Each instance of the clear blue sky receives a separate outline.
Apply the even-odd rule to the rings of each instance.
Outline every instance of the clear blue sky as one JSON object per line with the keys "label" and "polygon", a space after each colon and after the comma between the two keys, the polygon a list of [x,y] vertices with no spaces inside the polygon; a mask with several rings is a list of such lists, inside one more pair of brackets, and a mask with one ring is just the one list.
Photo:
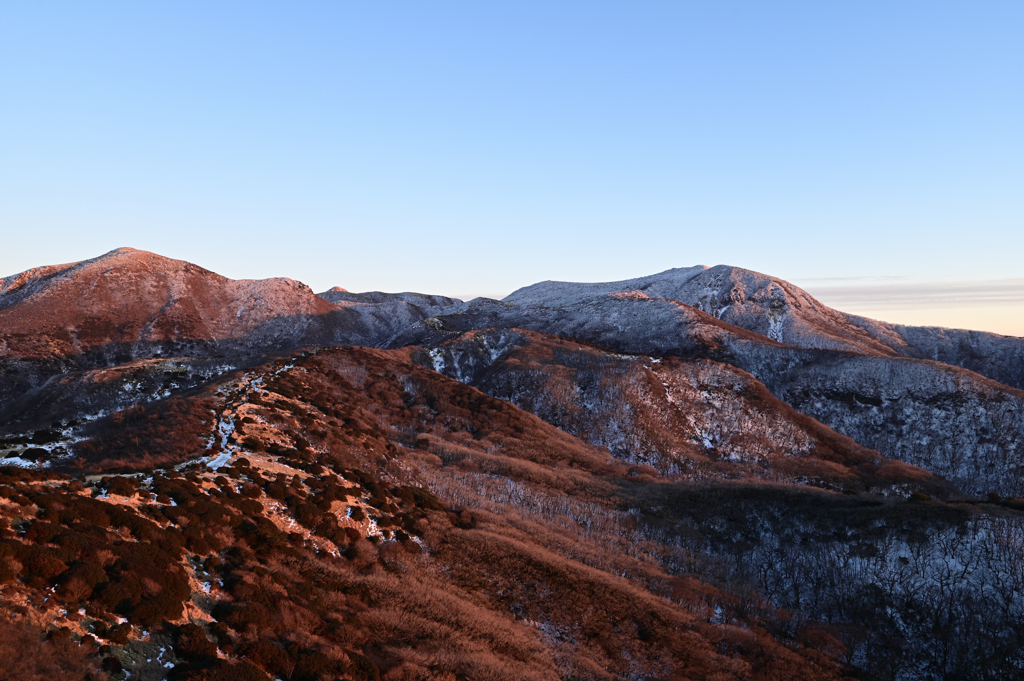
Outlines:
{"label": "clear blue sky", "polygon": [[902,276],[915,279],[1020,279],[1024,270],[1024,2],[932,2],[731,2],[299,3],[3,3],[0,15],[0,276],[41,264],[85,259],[124,244],[186,259],[232,277],[291,276],[314,286],[495,295],[541,279],[611,280],[687,265],[729,263],[801,282],[827,277]]}

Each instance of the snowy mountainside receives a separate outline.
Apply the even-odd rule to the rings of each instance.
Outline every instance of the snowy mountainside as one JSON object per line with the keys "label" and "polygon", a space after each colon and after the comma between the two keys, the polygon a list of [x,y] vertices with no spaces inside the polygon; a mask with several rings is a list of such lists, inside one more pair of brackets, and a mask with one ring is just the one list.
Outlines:
{"label": "snowy mountainside", "polygon": [[685,303],[721,320],[787,344],[800,347],[845,350],[866,354],[931,359],[963,367],[1013,387],[1024,388],[1024,339],[984,332],[891,324],[841,312],[828,307],[798,287],[779,278],[732,266],[720,265],[712,267],[680,268],[636,279],[598,284],[580,284],[564,282],[545,282],[520,289],[505,298],[505,302],[532,307],[569,307],[595,296],[634,291],[651,298],[665,298]]}
{"label": "snowy mountainside", "polygon": [[545,281],[500,300],[462,301],[416,293],[314,292],[295,280],[233,281],[182,261],[123,248],[82,263],[39,268],[0,280],[0,670],[9,679],[11,659],[60,660],[65,678],[246,681],[525,680],[716,679],[914,681],[1011,679],[1024,671],[1024,410],[1020,340],[966,331],[901,327],[833,311],[784,280],[728,266],[684,268],[627,281],[585,285]]}
{"label": "snowy mountainside", "polygon": [[730,365],[713,361],[615,354],[572,340],[523,331],[494,329],[468,332],[437,347],[413,353],[418,362],[528,411],[591,444],[607,447],[616,458],[651,466],[668,479],[749,478],[810,484],[833,489],[891,492],[897,486],[906,494],[918,489],[945,496],[953,489],[919,469],[886,459],[800,413],[774,397],[754,377]]}
{"label": "snowy mountainside", "polygon": [[502,300],[522,305],[552,307],[562,307],[578,303],[582,298],[632,291],[643,292],[647,297],[668,298],[677,299],[677,292],[682,286],[707,269],[703,264],[693,267],[675,268],[660,273],[622,281],[595,283],[579,283],[555,281],[540,282],[517,290]]}
{"label": "snowy mountainside", "polygon": [[752,374],[778,398],[888,458],[901,460],[947,477],[966,493],[1024,494],[1024,453],[1017,443],[1024,442],[1024,405],[1021,392],[962,368],[937,362],[889,355],[786,345],[713,317],[690,306],[672,300],[608,295],[589,298],[567,307],[523,307],[515,303],[475,300],[456,313],[423,320],[397,339],[398,343],[435,347],[469,330],[489,328],[522,329],[580,340],[616,352],[638,355],[704,358],[732,365]]}
{"label": "snowy mountainside", "polygon": [[417,307],[432,314],[460,306],[462,301],[444,296],[417,293],[413,292],[387,293],[376,291],[357,293],[350,292],[340,287],[334,288],[316,295],[334,304],[340,304],[345,302],[371,304],[396,303],[406,303]]}
{"label": "snowy mountainside", "polygon": [[842,315],[818,302],[801,289],[780,279],[735,267],[719,265],[711,268],[702,266],[676,269],[636,279],[598,284],[578,284],[547,282],[518,290],[503,300],[523,306],[569,307],[595,296],[634,291],[647,297],[674,300],[696,308],[716,318],[784,343],[804,347],[840,349],[893,355],[893,350],[859,328],[851,328]]}
{"label": "snowy mountainside", "polygon": [[[240,366],[255,363],[267,355],[309,346],[342,345],[380,346],[416,321],[456,308],[462,303],[448,298],[415,294],[363,294],[363,301],[333,303],[313,293],[305,284],[291,279],[231,280],[193,264],[123,247],[99,257],[71,264],[35,268],[0,280],[0,409],[1,419],[24,412],[25,405],[37,403],[40,390],[55,390],[48,382],[69,373],[102,370],[139,360],[177,358],[212,358],[214,364]],[[100,398],[90,388],[90,404]],[[0,433],[11,424],[0,420]]]}
{"label": "snowy mountainside", "polygon": [[[170,681],[456,679],[539,681],[668,678],[764,679],[768,681],[843,679],[833,634],[806,641],[774,625],[784,615],[762,597],[732,595],[744,585],[712,584],[663,570],[664,556],[682,556],[673,542],[640,537],[635,517],[620,509],[619,481],[650,478],[640,467],[626,464],[515,407],[408,361],[407,352],[350,347],[316,349],[253,368],[161,403],[129,409],[98,420],[63,470],[0,469],[0,611],[16,615],[44,647],[43,634],[78,654],[73,678],[144,678]],[[0,646],[8,641],[7,618],[0,618]]]}
{"label": "snowy mountainside", "polygon": [[889,457],[920,466],[953,482],[964,492],[980,496],[992,492],[1010,496],[1024,495],[1024,393],[960,368],[935,362],[897,358],[873,358],[844,355],[776,377],[764,377],[774,394],[797,409]]}
{"label": "snowy mountainside", "polygon": [[889,338],[894,334],[907,344],[903,353],[907,356],[933,360],[962,367],[1015,388],[1024,390],[1024,339],[987,332],[971,330],[913,326],[886,323],[852,315],[845,315],[852,323],[862,326],[880,339]]}

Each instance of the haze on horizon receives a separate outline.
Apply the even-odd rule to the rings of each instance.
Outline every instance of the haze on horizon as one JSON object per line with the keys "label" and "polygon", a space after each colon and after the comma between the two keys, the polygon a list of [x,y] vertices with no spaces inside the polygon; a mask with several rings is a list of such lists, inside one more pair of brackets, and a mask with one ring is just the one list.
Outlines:
{"label": "haze on horizon", "polygon": [[1024,125],[1024,6],[873,2],[851,5],[723,3],[708,6],[521,3],[502,8],[453,3],[365,8],[321,3],[285,7],[264,3],[156,6],[5,5],[0,11],[0,80],[8,105],[0,109],[0,277],[40,265],[82,260],[124,245],[194,262],[232,278],[293,277],[320,291],[338,285],[353,290],[417,290],[463,297],[498,296],[540,280],[611,281],[699,263],[738,265],[791,281],[838,309],[894,322],[981,329],[1024,336]]}

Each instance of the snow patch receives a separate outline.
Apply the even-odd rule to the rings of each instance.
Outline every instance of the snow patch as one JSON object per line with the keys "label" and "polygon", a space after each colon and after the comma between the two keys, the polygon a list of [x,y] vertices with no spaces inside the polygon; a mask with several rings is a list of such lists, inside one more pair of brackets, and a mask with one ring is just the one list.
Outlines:
{"label": "snow patch", "polygon": [[443,352],[440,348],[433,348],[428,351],[428,353],[431,358],[434,370],[439,373],[443,373],[446,365]]}

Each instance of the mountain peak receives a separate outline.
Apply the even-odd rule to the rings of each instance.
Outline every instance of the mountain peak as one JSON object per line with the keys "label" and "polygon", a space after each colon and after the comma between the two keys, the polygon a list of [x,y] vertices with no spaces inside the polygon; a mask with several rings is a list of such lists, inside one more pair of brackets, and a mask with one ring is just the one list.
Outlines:
{"label": "mountain peak", "polygon": [[77,355],[103,346],[178,341],[214,343],[258,333],[288,335],[274,323],[294,328],[337,309],[314,294],[307,286],[291,279],[232,280],[190,263],[123,246],[94,258],[70,264],[40,267],[0,280],[0,346],[6,356],[45,357]]}
{"label": "mountain peak", "polygon": [[96,259],[101,259],[115,256],[125,254],[143,252],[138,249],[127,247],[119,247],[108,252],[100,256]]}

